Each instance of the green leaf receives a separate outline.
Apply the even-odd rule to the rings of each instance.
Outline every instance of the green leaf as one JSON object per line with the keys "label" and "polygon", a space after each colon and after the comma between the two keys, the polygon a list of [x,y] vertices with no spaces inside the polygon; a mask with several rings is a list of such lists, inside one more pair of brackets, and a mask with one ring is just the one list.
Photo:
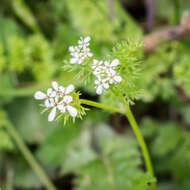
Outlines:
{"label": "green leaf", "polygon": [[80,127],[80,122],[76,121],[76,123],[74,124],[68,124],[63,127],[64,126],[58,128],[58,127],[50,134],[48,136],[40,145],[36,154],[39,160],[45,164],[46,165],[48,165],[56,167],[62,164],[66,158],[67,151],[69,150],[70,145],[73,141],[80,133],[81,128]]}
{"label": "green leaf", "polygon": [[20,158],[18,159],[17,157],[15,171],[13,172],[17,175],[14,175],[13,179],[13,183],[15,187],[24,188],[38,188],[42,186],[42,185],[39,179],[34,172],[28,165],[24,159]]}
{"label": "green leaf", "polygon": [[51,123],[47,121],[47,114],[40,114],[41,111],[35,100],[30,98],[17,98],[7,106],[7,108],[9,115],[13,124],[17,129],[25,141],[31,143],[39,143],[44,140],[47,135],[56,128],[53,127],[60,125],[57,123]]}
{"label": "green leaf", "polygon": [[154,180],[150,174],[143,173],[138,167],[141,162],[137,148],[136,143],[132,140],[122,138],[118,137],[112,138],[107,138],[103,141],[102,148],[103,148],[102,152],[97,159],[84,166],[79,170],[77,170],[79,177],[76,181],[78,188],[76,189],[88,190],[103,189],[107,190],[112,189],[128,189],[139,190],[152,189],[148,184],[154,182]]}

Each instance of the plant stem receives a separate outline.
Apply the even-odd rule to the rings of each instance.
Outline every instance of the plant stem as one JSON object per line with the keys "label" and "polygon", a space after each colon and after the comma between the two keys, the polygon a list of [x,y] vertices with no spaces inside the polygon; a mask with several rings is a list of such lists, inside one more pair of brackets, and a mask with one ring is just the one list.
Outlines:
{"label": "plant stem", "polygon": [[140,129],[131,110],[129,106],[127,104],[126,109],[126,117],[128,118],[129,122],[130,123],[133,130],[137,138],[143,153],[144,158],[145,162],[145,163],[147,170],[148,171],[154,176],[153,168],[152,165],[150,157],[147,146],[146,145],[145,141],[142,134],[141,133]]}
{"label": "plant stem", "polygon": [[103,104],[88,100],[84,99],[80,99],[81,103],[84,104],[98,108],[110,111],[112,112],[116,112],[124,114],[125,112],[117,108],[109,106]]}
{"label": "plant stem", "polygon": [[[154,173],[151,160],[150,157],[147,146],[139,128],[139,127],[132,112],[131,112],[130,108],[126,103],[126,112],[123,111],[117,108],[109,106],[103,104],[88,100],[82,99],[81,98],[81,103],[84,104],[89,105],[94,107],[99,108],[113,112],[117,112],[120,113],[125,114],[128,119],[131,126],[139,143],[140,146],[143,153],[143,156],[144,158],[147,171],[153,176],[154,176]],[[153,184],[153,189],[157,188],[156,187],[156,184]]]}
{"label": "plant stem", "polygon": [[[129,122],[138,141],[142,151],[146,167],[147,171],[153,176],[154,176],[154,171],[153,169],[151,160],[148,149],[142,134],[139,127],[131,110],[129,106],[130,105],[126,105],[126,117],[127,117]],[[156,183],[153,183],[152,185],[152,189],[155,190],[156,188]]]}
{"label": "plant stem", "polygon": [[12,124],[8,121],[7,120],[6,125],[7,123],[6,128],[9,134],[14,140],[16,144],[22,153],[25,158],[28,162],[32,168],[36,173],[40,179],[42,183],[43,183],[47,190],[56,190],[56,188],[53,184],[49,178],[45,173],[44,171],[33,156],[29,149],[27,147],[24,143],[20,136],[17,132]]}

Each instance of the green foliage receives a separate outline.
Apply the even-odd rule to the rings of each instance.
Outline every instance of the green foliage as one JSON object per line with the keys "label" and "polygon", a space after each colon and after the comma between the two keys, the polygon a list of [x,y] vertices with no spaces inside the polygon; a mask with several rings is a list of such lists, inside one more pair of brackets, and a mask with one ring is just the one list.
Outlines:
{"label": "green foliage", "polygon": [[114,85],[101,96],[101,101],[106,104],[108,105],[110,104],[116,106],[120,105],[123,101],[122,97],[124,96],[128,103],[132,104],[135,99],[138,99],[142,91],[142,90],[138,83],[141,72],[140,69],[140,62],[142,58],[142,47],[143,47],[141,42],[137,40],[127,40],[129,41],[118,43],[113,49],[113,50],[108,57],[108,60],[119,59],[120,63],[118,67],[116,69],[119,74],[122,78],[122,82],[121,82],[116,85]]}
{"label": "green foliage", "polygon": [[189,95],[190,88],[189,85],[189,71],[190,71],[188,63],[190,59],[189,52],[190,47],[184,43],[180,42],[171,42],[166,44],[164,44],[157,48],[145,61],[147,61],[143,65],[142,80],[140,80],[144,92],[142,97],[144,101],[153,101],[155,98],[160,97],[164,100],[171,101],[176,101],[178,94],[176,87],[180,87],[185,93],[185,94]]}
{"label": "green foliage", "polygon": [[141,171],[140,171],[138,167],[141,162],[139,158],[139,154],[136,145],[133,140],[116,137],[111,137],[102,139],[98,157],[82,167],[77,172],[79,176],[79,179],[77,179],[76,183],[78,187],[77,189],[87,189],[92,190],[97,188],[100,189],[141,189],[145,190],[151,189],[150,184],[155,181],[149,174],[145,174]]}
{"label": "green foliage", "polygon": [[12,2],[12,6],[15,13],[21,20],[33,30],[35,31],[39,31],[39,28],[37,24],[36,20],[33,15],[29,8],[24,2],[23,0],[12,0],[14,1],[10,1]]}
{"label": "green foliage", "polygon": [[[111,106],[122,108],[122,100],[116,93],[124,95],[131,104],[137,102],[134,109],[149,148],[155,170],[155,174],[158,178],[158,190],[189,190],[190,167],[189,163],[190,157],[190,136],[189,129],[190,121],[189,117],[190,111],[189,103],[190,91],[190,53],[189,37],[183,40],[163,43],[151,53],[144,55],[142,42],[144,36],[141,29],[144,24],[145,18],[138,9],[136,1],[114,1],[114,11],[111,19],[107,0],[48,0],[44,1],[2,0],[0,8],[0,135],[0,187],[7,189],[11,186],[15,189],[30,189],[42,188],[40,182],[8,135],[6,128],[6,122],[12,122],[15,128],[22,137],[48,174],[58,183],[68,184],[66,175],[71,173],[74,177],[72,188],[83,190],[103,189],[134,190],[149,190],[155,179],[143,171],[144,165],[136,142],[128,129],[126,120],[121,116],[116,117],[100,110],[96,111],[90,109],[82,121],[77,119],[74,124],[70,121],[64,126],[63,119],[51,124],[47,122],[47,115],[39,114],[39,108],[31,97],[37,89],[46,89],[52,80],[57,80],[62,84],[74,84],[82,94],[82,98],[97,100],[93,83],[95,79],[90,68],[92,60],[87,60],[86,65],[74,67],[62,60],[69,60],[68,46],[75,45],[80,36],[91,36],[91,49],[96,59],[111,60],[116,58],[120,60],[120,65],[116,68],[123,79],[122,83],[112,87],[99,98],[101,102]],[[182,15],[185,10],[189,10],[190,4],[187,0],[175,0],[181,5],[177,11],[174,1],[168,0],[156,1],[155,31],[160,26],[177,22],[176,15]],[[62,67],[67,67],[72,68],[74,72],[65,71]],[[127,11],[126,7],[136,17],[136,22]],[[122,133],[118,135],[111,127]],[[9,179],[9,172],[15,174]],[[88,81],[87,85],[83,81]]]}
{"label": "green foliage", "polygon": [[[152,154],[155,158],[156,165],[156,169],[158,173],[162,174],[166,172],[170,175],[175,179],[175,184],[172,185],[173,189],[178,190],[184,189],[185,190],[189,188],[190,187],[188,181],[190,180],[188,180],[190,176],[190,168],[189,164],[190,154],[189,148],[190,144],[189,138],[190,140],[190,133],[185,130],[181,126],[176,123],[172,122],[159,122],[147,118],[143,123],[142,125],[144,133],[148,138],[154,137],[150,147]],[[154,130],[152,130],[152,136],[150,133],[146,133],[148,132],[150,127]],[[168,189],[170,189],[170,185],[168,185]]]}
{"label": "green foliage", "polygon": [[39,143],[52,131],[54,126],[57,127],[56,123],[52,125],[53,124],[48,123],[47,118],[47,114],[46,116],[41,114],[39,114],[39,108],[36,102],[33,100],[29,98],[19,98],[21,99],[17,99],[7,106],[8,112],[12,122],[19,132],[23,137],[26,142],[33,143]]}
{"label": "green foliage", "polygon": [[42,185],[39,179],[35,174],[31,168],[30,168],[24,159],[19,157],[14,164],[15,164],[15,169],[14,171],[17,175],[14,176],[13,181],[14,186],[20,188],[37,188],[41,186]]}
{"label": "green foliage", "polygon": [[[142,35],[140,30],[136,25],[131,17],[124,12],[120,6],[119,3],[115,2],[114,11],[115,15],[116,15],[112,22],[111,20],[110,22],[109,14],[109,10],[107,6],[107,1],[105,0],[100,0],[96,1],[92,0],[81,0],[83,1],[75,0],[70,0],[66,1],[70,16],[70,19],[72,19],[72,23],[73,27],[77,28],[83,35],[89,35],[93,37],[97,40],[106,41],[116,41],[117,38],[130,37],[135,34],[137,38],[138,37]],[[88,19],[86,19],[87,14],[88,15]]]}

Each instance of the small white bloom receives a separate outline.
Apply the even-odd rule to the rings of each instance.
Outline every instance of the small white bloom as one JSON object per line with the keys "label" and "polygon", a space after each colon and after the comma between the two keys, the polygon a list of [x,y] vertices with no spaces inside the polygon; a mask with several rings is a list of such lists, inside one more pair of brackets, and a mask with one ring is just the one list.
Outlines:
{"label": "small white bloom", "polygon": [[70,46],[69,49],[70,54],[72,58],[70,59],[70,63],[73,64],[78,63],[76,64],[80,64],[83,63],[86,58],[88,57],[92,57],[94,55],[90,52],[90,48],[88,46],[90,45],[89,40],[90,42],[90,37],[87,37],[83,39],[83,38],[82,36],[78,42],[78,46]]}
{"label": "small white bloom", "polygon": [[101,93],[102,95],[103,90],[109,88],[109,84],[117,83],[122,81],[121,75],[120,77],[115,70],[115,67],[119,64],[119,60],[118,59],[114,59],[112,62],[106,61],[99,61],[95,59],[94,58],[91,68],[93,69],[93,73],[97,78],[97,80],[95,82],[96,93],[100,95]]}
{"label": "small white bloom", "polygon": [[109,73],[107,79],[107,80],[109,83],[110,84],[115,83],[113,82],[117,83],[122,81],[122,79],[119,75],[115,75],[117,74],[113,72],[111,73]]}
{"label": "small white bloom", "polygon": [[[62,97],[67,94],[73,91],[74,90],[74,86],[73,85],[69,85],[67,88],[62,87],[64,86],[59,86],[57,82],[55,80],[54,82],[53,80],[52,85],[55,91],[56,95],[56,97],[59,97],[57,98]],[[66,88],[72,89],[71,91],[70,91]]]}
{"label": "small white bloom", "polygon": [[53,108],[52,109],[49,115],[48,116],[48,120],[49,122],[53,121],[56,115],[56,111],[58,107],[59,109],[59,104],[61,103],[58,102],[59,98],[58,97],[54,97],[56,98],[50,100],[51,103],[50,103]]}
{"label": "small white bloom", "polygon": [[38,100],[41,100],[46,99],[46,94],[40,91],[38,91],[34,94],[34,98]]}
{"label": "small white bloom", "polygon": [[54,107],[51,111],[49,115],[48,116],[48,120],[49,122],[53,121],[56,115],[56,107]]}
{"label": "small white bloom", "polygon": [[92,65],[92,67],[90,68],[94,69],[98,68],[102,65],[103,61],[99,61],[95,59],[94,58]]}
{"label": "small white bloom", "polygon": [[66,109],[72,117],[76,117],[78,112],[77,113],[77,109],[72,106],[68,105],[73,101],[73,98],[70,96],[64,96],[62,101],[60,103],[58,107],[61,112],[64,113],[66,112]]}
{"label": "small white bloom", "polygon": [[61,86],[60,89],[60,96],[63,97],[66,95],[68,95],[70,93],[74,90],[74,85],[70,84],[72,85],[70,85],[65,88]]}
{"label": "small white bloom", "polygon": [[79,47],[75,46],[70,46],[69,49],[71,55],[75,57],[80,53],[80,51]]}
{"label": "small white bloom", "polygon": [[119,60],[118,59],[114,59],[111,63],[109,61],[105,61],[104,63],[106,70],[107,73],[113,73],[116,71],[114,70],[117,65],[119,64]]}
{"label": "small white bloom", "polygon": [[118,59],[114,59],[111,63],[111,67],[117,67],[115,66],[119,65],[119,60]]}
{"label": "small white bloom", "polygon": [[95,82],[96,88],[95,86],[96,90],[96,93],[100,95],[101,94],[102,94],[104,87],[105,89],[109,88],[109,84],[108,84],[106,79],[103,79],[103,80],[99,78],[97,79],[99,80],[95,80]]}
{"label": "small white bloom", "polygon": [[100,77],[101,78],[105,76],[106,74],[106,70],[104,66],[100,66],[98,67],[94,70],[93,74],[98,78]]}
{"label": "small white bloom", "polygon": [[73,100],[73,97],[69,95],[74,89],[74,85],[71,84],[66,87],[61,86],[60,87],[56,81],[53,81],[52,84],[53,89],[48,87],[47,94],[44,93],[40,91],[37,91],[34,95],[35,99],[41,100],[45,100],[45,106],[48,107],[52,107],[52,108],[48,116],[48,121],[52,121],[55,119],[57,110],[58,110],[63,113],[65,113],[65,111],[69,111],[68,112],[72,117],[76,117],[78,112],[77,109],[70,105],[70,104]]}
{"label": "small white bloom", "polygon": [[76,64],[74,63],[80,64],[84,61],[84,57],[80,55],[77,56],[72,58],[71,57],[70,62],[72,64]]}
{"label": "small white bloom", "polygon": [[47,94],[44,93],[40,91],[38,91],[34,94],[34,98],[38,100],[42,100],[45,99],[45,106],[47,107],[51,107],[51,99],[55,97],[56,95],[55,90],[54,92],[52,88],[48,88],[47,93]]}
{"label": "small white bloom", "polygon": [[79,48],[87,48],[85,47],[89,46],[89,42],[91,38],[89,36],[83,39],[83,37],[80,37],[80,41],[79,39],[78,43]]}
{"label": "small white bloom", "polygon": [[82,57],[86,58],[87,57],[92,57],[94,55],[90,52],[90,48],[84,48],[82,51]]}

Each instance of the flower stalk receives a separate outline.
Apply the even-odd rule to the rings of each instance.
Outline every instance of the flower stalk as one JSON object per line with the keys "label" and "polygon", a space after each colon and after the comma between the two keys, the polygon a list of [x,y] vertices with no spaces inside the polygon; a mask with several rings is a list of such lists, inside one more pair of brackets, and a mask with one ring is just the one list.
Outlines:
{"label": "flower stalk", "polygon": [[9,134],[13,139],[20,150],[25,158],[27,160],[31,167],[38,176],[42,183],[43,183],[47,190],[57,190],[56,188],[44,171],[33,156],[29,149],[27,147],[24,143],[22,139],[15,129],[13,125],[8,120],[6,123],[6,128]]}

